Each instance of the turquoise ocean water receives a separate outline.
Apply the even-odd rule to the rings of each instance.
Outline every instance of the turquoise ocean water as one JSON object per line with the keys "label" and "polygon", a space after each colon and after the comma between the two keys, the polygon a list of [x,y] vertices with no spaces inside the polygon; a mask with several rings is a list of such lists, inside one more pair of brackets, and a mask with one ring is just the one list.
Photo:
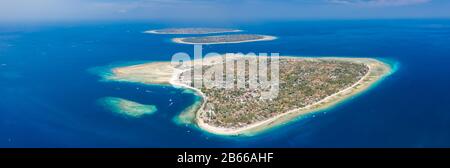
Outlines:
{"label": "turquoise ocean water", "polygon": [[[170,39],[181,35],[163,35],[143,34],[142,32],[150,29],[185,26],[211,26],[206,23],[198,25],[182,25],[174,23],[141,22],[93,23],[72,23],[41,25],[0,25],[0,147],[450,147],[450,20],[336,20],[332,21],[281,21],[273,22],[212,25],[241,29],[248,33],[256,33],[278,36],[276,41],[204,46],[204,53],[213,52],[225,53],[230,52],[277,52],[282,55],[315,56],[371,57],[389,61],[397,66],[396,72],[369,90],[334,107],[314,115],[310,115],[252,137],[228,137],[212,135],[187,126],[174,124],[173,118],[197,100],[196,96],[176,88],[117,82],[101,82],[99,76],[92,72],[93,67],[113,66],[152,61],[168,61],[175,52],[193,52],[193,46],[171,43]],[[158,112],[139,118],[124,117],[113,113],[96,103],[102,97],[119,97],[145,104],[156,105]]]}

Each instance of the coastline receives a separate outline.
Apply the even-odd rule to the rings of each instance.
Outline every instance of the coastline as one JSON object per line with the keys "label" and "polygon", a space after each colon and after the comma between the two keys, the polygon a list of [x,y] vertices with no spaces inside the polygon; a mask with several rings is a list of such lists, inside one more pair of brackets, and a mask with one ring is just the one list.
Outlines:
{"label": "coastline", "polygon": [[189,44],[193,45],[198,44],[204,45],[219,44],[229,44],[244,43],[249,42],[266,41],[270,41],[275,40],[279,37],[265,35],[261,35],[264,37],[262,39],[246,40],[230,42],[221,42],[203,43],[194,43],[182,41],[187,38],[174,38],[173,37],[172,42],[182,44]]}
{"label": "coastline", "polygon": [[223,31],[215,31],[203,33],[171,33],[163,32],[159,32],[159,30],[148,30],[143,32],[143,33],[152,34],[166,34],[171,35],[169,34],[176,35],[194,35],[199,34],[197,35],[206,34],[211,34],[228,33],[232,33],[241,32],[244,30],[234,29],[233,30]]}
{"label": "coastline", "polygon": [[[220,135],[227,135],[231,136],[244,135],[253,135],[269,129],[276,126],[289,122],[301,116],[321,111],[327,109],[356,95],[368,89],[379,81],[385,77],[390,75],[392,71],[392,67],[376,59],[371,59],[376,61],[389,70],[387,73],[380,75],[373,74],[375,70],[373,69],[381,67],[371,64],[365,64],[369,66],[369,72],[357,82],[351,86],[347,88],[325,98],[313,104],[300,108],[291,110],[265,120],[250,124],[243,127],[237,128],[228,128],[218,127],[212,126],[204,122],[202,118],[198,114],[202,108],[200,107],[197,113],[196,118],[197,125],[202,129],[215,134]],[[342,60],[347,60],[346,58],[342,58]],[[340,59],[338,58],[330,58],[333,59]]]}
{"label": "coastline", "polygon": [[[293,109],[270,118],[238,128],[228,128],[212,126],[204,122],[200,115],[203,111],[202,110],[207,101],[207,97],[198,89],[176,81],[177,77],[184,71],[175,72],[173,68],[170,70],[167,68],[170,63],[160,62],[156,63],[150,63],[125,67],[119,67],[112,70],[115,74],[115,78],[109,78],[112,80],[136,82],[148,84],[161,84],[165,85],[172,84],[173,87],[177,87],[194,91],[196,95],[200,97],[199,101],[189,107],[178,115],[175,120],[177,123],[190,124],[194,124],[199,128],[212,134],[232,136],[243,135],[253,135],[294,120],[299,117],[324,110],[334,106],[368,89],[385,77],[393,73],[393,67],[390,65],[380,60],[371,58],[354,58],[332,57],[293,57],[283,56],[283,58],[288,58],[320,60],[338,60],[362,63],[366,64],[369,68],[369,70],[365,76],[351,86],[327,97],[317,102],[298,109]],[[151,69],[153,74],[152,75],[141,76],[146,69]],[[133,77],[130,72],[136,71],[141,77]],[[214,58],[203,59],[206,60],[214,60]],[[171,75],[174,73],[177,75]]]}

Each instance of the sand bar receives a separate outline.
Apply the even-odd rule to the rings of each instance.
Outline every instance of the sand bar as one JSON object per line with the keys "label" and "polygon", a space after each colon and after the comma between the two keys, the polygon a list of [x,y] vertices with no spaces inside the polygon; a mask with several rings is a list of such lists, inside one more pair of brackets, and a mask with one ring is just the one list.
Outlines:
{"label": "sand bar", "polygon": [[200,44],[204,45],[217,44],[228,44],[241,43],[252,42],[265,41],[269,41],[277,39],[277,37],[265,35],[251,35],[245,34],[247,35],[238,34],[235,34],[231,35],[210,36],[198,37],[192,37],[178,38],[174,38],[171,40],[175,43],[186,44],[193,44],[191,45]]}
{"label": "sand bar", "polygon": [[241,32],[242,30],[235,29],[221,28],[166,28],[168,29],[149,30],[144,32],[144,33],[155,34],[176,34],[180,35],[187,34],[207,34],[226,33]]}
{"label": "sand bar", "polygon": [[156,106],[152,105],[148,105],[142,104],[132,101],[121,98],[113,97],[106,97],[99,100],[99,103],[105,107],[106,108],[115,113],[119,114],[123,116],[128,117],[138,118],[143,116],[152,114],[157,111],[157,110]]}
{"label": "sand bar", "polygon": [[[348,62],[365,64],[369,69],[365,75],[355,83],[350,86],[323,99],[314,103],[301,108],[292,109],[270,118],[240,127],[235,127],[231,128],[214,126],[206,123],[202,117],[204,112],[202,109],[209,98],[198,89],[180,82],[177,79],[183,71],[173,68],[169,62],[158,62],[142,64],[124,67],[112,68],[114,75],[108,79],[113,80],[144,83],[147,84],[170,84],[176,87],[180,87],[192,90],[202,97],[201,102],[195,107],[181,114],[185,116],[193,116],[191,123],[195,123],[201,129],[214,134],[225,135],[253,135],[290,121],[304,115],[323,110],[331,107],[337,104],[366,90],[379,81],[393,72],[391,66],[379,60],[370,58],[352,58],[330,57],[321,57],[317,58],[307,57],[282,57],[285,58],[290,58],[302,60],[325,60],[348,61]],[[203,59],[203,65],[211,65],[221,58],[210,57]],[[198,59],[191,62],[197,64],[201,63]]]}

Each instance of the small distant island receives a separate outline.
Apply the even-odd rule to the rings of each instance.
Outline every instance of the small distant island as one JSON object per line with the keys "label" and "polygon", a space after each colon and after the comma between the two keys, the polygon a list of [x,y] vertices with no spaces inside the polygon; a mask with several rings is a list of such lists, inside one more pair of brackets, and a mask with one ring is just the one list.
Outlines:
{"label": "small distant island", "polygon": [[[328,57],[315,58],[301,57],[280,57],[280,75],[279,92],[277,97],[271,100],[261,99],[260,90],[245,88],[234,89],[208,88],[196,88],[190,84],[193,82],[183,77],[194,69],[188,67],[181,71],[173,68],[170,62],[155,62],[123,67],[116,67],[111,70],[113,75],[103,77],[110,80],[136,82],[150,84],[172,85],[194,91],[201,99],[191,107],[178,116],[182,123],[194,123],[200,128],[211,133],[223,135],[252,135],[290,121],[300,116],[323,110],[332,106],[367,89],[378,81],[393,72],[390,65],[376,59],[368,58],[350,58]],[[210,57],[192,61],[192,65],[201,63],[205,69],[213,68],[217,65],[221,64],[226,60],[221,57]],[[226,61],[235,61],[244,57],[235,57],[231,60],[227,57]]]}
{"label": "small distant island", "polygon": [[224,28],[168,28],[166,29],[162,29],[145,31],[144,33],[159,34],[201,34],[207,34],[222,33],[241,32],[241,30]]}
{"label": "small distant island", "polygon": [[263,35],[251,34],[234,34],[232,35],[226,35],[210,36],[194,37],[178,38],[174,38],[172,41],[176,43],[187,44],[218,44],[237,43],[251,42],[262,41],[268,41],[276,39],[276,37],[272,36]]}
{"label": "small distant island", "polygon": [[128,100],[122,98],[112,97],[106,97],[99,100],[99,103],[102,105],[106,108],[115,113],[128,117],[138,118],[143,116],[146,115],[152,114],[157,111],[157,110],[156,106],[152,105],[148,105],[142,104]]}

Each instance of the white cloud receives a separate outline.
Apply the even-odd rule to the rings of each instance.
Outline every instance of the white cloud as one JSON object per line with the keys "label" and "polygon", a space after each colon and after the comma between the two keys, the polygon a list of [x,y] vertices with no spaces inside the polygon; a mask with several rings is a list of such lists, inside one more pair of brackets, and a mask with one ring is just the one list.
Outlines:
{"label": "white cloud", "polygon": [[432,0],[328,0],[329,2],[337,4],[355,5],[370,6],[402,6],[420,4],[427,3],[431,1]]}
{"label": "white cloud", "polygon": [[[404,6],[421,4],[432,2],[432,0],[288,0],[284,1],[274,0],[0,0],[0,22],[5,21],[59,21],[82,20],[107,20],[112,19],[116,20],[127,19],[163,19],[184,20],[189,21],[193,19],[225,20],[226,19],[233,20],[237,19],[246,20],[256,19],[301,18],[317,18],[362,17],[370,15],[372,17],[415,17],[419,13],[424,16],[450,16],[448,9],[450,3],[436,0],[428,5],[414,9],[400,8]],[[373,7],[373,10],[367,10],[361,7]],[[381,7],[393,7],[398,7],[386,9]],[[329,5],[331,4],[341,4],[339,5]]]}

